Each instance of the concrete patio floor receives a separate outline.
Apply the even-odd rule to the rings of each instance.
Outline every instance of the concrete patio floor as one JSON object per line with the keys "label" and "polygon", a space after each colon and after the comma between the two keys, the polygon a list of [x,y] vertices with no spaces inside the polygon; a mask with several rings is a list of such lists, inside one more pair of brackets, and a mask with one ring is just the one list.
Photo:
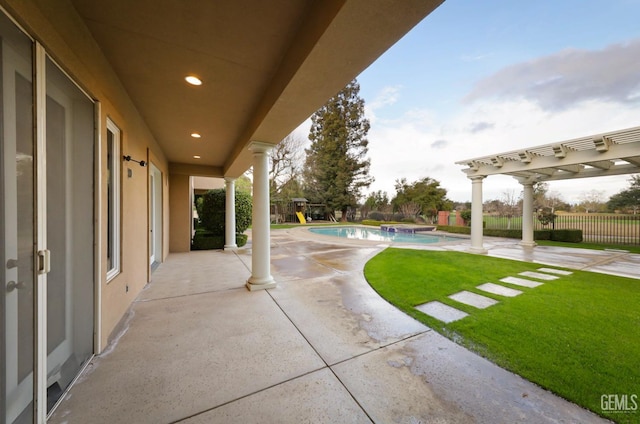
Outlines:
{"label": "concrete patio floor", "polygon": [[[400,312],[378,296],[365,281],[362,270],[367,260],[385,247],[378,243],[344,240],[314,235],[302,228],[272,231],[272,272],[279,285],[270,291],[249,292],[244,286],[251,264],[250,247],[236,252],[207,251],[173,254],[154,272],[152,281],[133,304],[118,336],[101,355],[95,356],[50,418],[50,423],[317,423],[596,423],[608,421],[556,396],[470,352]],[[615,273],[640,278],[640,255],[543,247],[523,249],[512,240],[486,239],[485,246],[492,255],[565,267]],[[465,240],[444,245],[423,246],[421,248],[463,250],[471,245]]]}

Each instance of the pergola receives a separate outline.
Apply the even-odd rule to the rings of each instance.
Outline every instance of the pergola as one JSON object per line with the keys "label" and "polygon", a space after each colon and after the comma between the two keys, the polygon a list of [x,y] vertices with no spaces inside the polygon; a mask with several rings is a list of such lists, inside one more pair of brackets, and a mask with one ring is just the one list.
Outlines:
{"label": "pergola", "polygon": [[523,186],[523,205],[522,236],[521,245],[531,247],[536,245],[533,239],[533,184],[540,182],[640,173],[640,126],[627,129],[599,134],[512,151],[459,161],[455,164],[466,166],[463,170],[472,183],[471,251],[475,253],[487,253],[483,246],[482,183],[485,178],[491,175],[511,175]]}

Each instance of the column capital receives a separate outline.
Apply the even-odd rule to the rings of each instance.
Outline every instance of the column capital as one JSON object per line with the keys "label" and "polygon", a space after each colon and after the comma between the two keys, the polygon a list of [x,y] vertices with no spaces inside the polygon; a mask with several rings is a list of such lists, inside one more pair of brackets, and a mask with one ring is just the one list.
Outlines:
{"label": "column capital", "polygon": [[256,141],[252,141],[249,145],[249,150],[253,152],[254,154],[257,153],[269,153],[275,146],[274,144]]}
{"label": "column capital", "polygon": [[529,177],[517,177],[515,178],[521,185],[526,186],[532,186],[538,182],[537,179]]}
{"label": "column capital", "polygon": [[237,178],[233,177],[223,177],[226,183],[231,183],[235,182]]}
{"label": "column capital", "polygon": [[473,182],[481,182],[487,177],[483,175],[476,175],[474,176],[468,176],[467,178],[471,180]]}

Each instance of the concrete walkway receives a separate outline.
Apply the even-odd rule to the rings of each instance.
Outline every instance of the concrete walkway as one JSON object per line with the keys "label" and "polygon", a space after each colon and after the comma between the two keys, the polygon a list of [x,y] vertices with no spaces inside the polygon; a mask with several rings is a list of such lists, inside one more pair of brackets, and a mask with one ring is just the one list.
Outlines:
{"label": "concrete walkway", "polygon": [[[303,228],[272,231],[272,272],[279,285],[270,291],[248,292],[244,284],[249,275],[250,249],[243,249],[236,253],[213,251],[171,254],[153,275],[153,280],[132,306],[120,336],[100,355],[94,358],[53,414],[49,423],[370,423],[599,423],[605,420],[538,387],[455,344],[389,305],[368,286],[361,272],[366,261],[385,247],[374,243],[342,240],[312,235]],[[495,240],[487,244],[491,255],[535,261],[551,265],[625,273],[630,268],[638,274],[639,255],[604,254],[551,248],[521,249],[513,241]],[[463,241],[429,248],[462,250],[470,244]]]}

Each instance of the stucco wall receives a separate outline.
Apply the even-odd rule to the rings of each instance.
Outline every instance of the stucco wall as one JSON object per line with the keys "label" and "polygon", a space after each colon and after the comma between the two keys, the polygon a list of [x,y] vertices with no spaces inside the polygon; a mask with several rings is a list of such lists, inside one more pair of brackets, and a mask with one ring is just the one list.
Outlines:
{"label": "stucco wall", "polygon": [[170,208],[172,212],[170,219],[170,240],[169,244],[170,248],[170,252],[186,252],[190,251],[191,239],[192,217],[192,201],[191,203],[192,187],[191,180],[188,175],[174,174],[170,174],[170,190],[171,194],[170,203]]}
{"label": "stucco wall", "polygon": [[[101,197],[101,221],[97,223],[99,227],[97,242],[101,248],[100,269],[98,287],[101,292],[100,338],[99,343],[102,349],[133,300],[149,280],[148,220],[148,177],[149,167],[144,168],[133,162],[122,162],[122,272],[110,282],[106,282],[106,157],[106,118],[110,118],[122,131],[122,154],[129,155],[138,160],[152,160],[163,174],[163,226],[165,230],[162,258],[168,253],[169,203],[168,164],[163,153],[106,59],[70,3],[65,0],[49,1],[0,0],[0,4],[27,33],[43,45],[48,53],[62,69],[100,105],[98,121],[100,131],[98,144],[101,160],[99,170],[103,186],[96,189],[96,195]],[[130,178],[126,172],[129,167],[133,171]]]}

